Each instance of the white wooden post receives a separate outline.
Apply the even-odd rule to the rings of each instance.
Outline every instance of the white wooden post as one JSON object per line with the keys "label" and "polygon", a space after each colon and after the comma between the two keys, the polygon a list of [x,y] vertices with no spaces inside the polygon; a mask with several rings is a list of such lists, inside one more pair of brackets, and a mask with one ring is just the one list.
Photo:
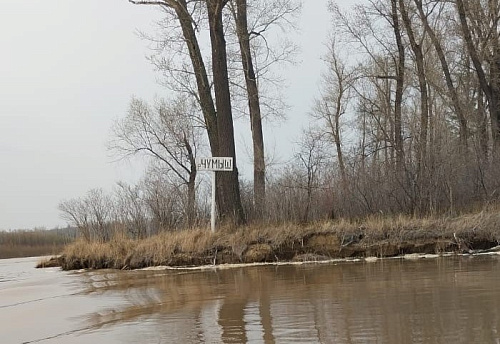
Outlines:
{"label": "white wooden post", "polygon": [[211,230],[214,234],[215,231],[216,219],[216,171],[212,171],[212,181],[211,200]]}

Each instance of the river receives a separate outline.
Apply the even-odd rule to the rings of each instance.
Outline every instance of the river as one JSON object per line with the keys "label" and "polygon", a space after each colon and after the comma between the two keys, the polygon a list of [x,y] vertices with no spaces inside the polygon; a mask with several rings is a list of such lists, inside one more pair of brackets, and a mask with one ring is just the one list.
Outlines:
{"label": "river", "polygon": [[239,267],[198,271],[184,270],[115,271],[111,270],[64,272],[57,268],[33,269],[39,258],[8,259],[0,260],[0,343],[261,343],[500,343],[500,255],[466,256],[413,260],[401,259],[300,265]]}

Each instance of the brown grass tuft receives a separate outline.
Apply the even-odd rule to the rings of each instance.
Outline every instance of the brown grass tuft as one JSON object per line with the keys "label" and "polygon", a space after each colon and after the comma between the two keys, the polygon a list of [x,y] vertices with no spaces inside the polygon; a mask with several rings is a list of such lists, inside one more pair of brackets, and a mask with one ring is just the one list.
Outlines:
{"label": "brown grass tuft", "polygon": [[70,244],[64,249],[61,261],[64,269],[101,268],[130,269],[162,265],[190,265],[269,261],[301,259],[305,257],[324,257],[382,256],[391,256],[410,253],[440,253],[447,251],[467,252],[474,249],[486,249],[498,245],[500,241],[500,212],[496,210],[447,218],[417,218],[404,216],[386,217],[373,217],[358,222],[342,220],[320,222],[306,225],[288,224],[273,226],[255,225],[239,228],[224,228],[215,233],[205,229],[194,229],[176,232],[167,232],[141,240],[132,240],[120,235],[105,243],[90,242],[78,240]]}

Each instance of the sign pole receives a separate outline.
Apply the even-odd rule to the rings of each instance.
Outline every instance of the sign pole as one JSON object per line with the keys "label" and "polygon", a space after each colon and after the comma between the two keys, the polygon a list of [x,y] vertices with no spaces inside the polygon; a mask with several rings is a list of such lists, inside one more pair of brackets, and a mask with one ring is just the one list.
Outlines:
{"label": "sign pole", "polygon": [[225,172],[233,171],[233,157],[208,157],[206,158],[196,158],[196,165],[198,171],[211,171],[212,175],[211,180],[212,178],[211,203],[211,231],[215,233],[216,227],[216,171],[227,171]]}
{"label": "sign pole", "polygon": [[215,233],[216,215],[216,171],[212,171],[212,179],[211,208],[211,229],[212,233]]}

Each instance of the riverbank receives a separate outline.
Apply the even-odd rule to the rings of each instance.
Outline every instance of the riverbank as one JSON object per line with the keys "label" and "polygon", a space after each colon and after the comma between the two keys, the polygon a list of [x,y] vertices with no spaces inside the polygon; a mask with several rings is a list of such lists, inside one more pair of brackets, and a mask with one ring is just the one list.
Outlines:
{"label": "riverbank", "polygon": [[465,253],[488,249],[498,246],[500,242],[500,212],[495,210],[446,218],[429,218],[419,219],[402,217],[388,218],[372,218],[362,222],[333,221],[306,225],[285,225],[269,227],[260,226],[246,227],[233,231],[223,229],[215,233],[202,229],[163,233],[143,240],[132,240],[122,237],[117,237],[106,243],[89,242],[78,240],[66,246],[60,257],[52,260],[51,265],[58,264],[65,270],[84,269],[136,269],[155,266],[168,266],[179,267],[227,264],[298,261],[317,261],[341,258],[391,257],[409,254],[442,254],[446,252]]}

